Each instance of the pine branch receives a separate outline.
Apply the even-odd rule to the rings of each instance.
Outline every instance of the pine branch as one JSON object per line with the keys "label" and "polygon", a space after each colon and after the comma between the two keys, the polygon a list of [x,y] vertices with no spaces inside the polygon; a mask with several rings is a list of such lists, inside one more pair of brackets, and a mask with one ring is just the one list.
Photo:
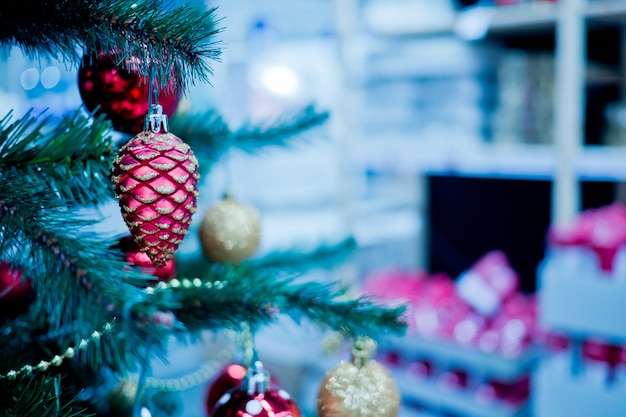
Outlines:
{"label": "pine branch", "polygon": [[79,0],[61,0],[57,1],[39,0],[22,1],[18,0],[5,0],[0,3],[0,46],[20,46],[27,55],[36,58],[60,58],[67,62],[76,64],[80,62],[79,47],[91,54],[111,52],[123,68],[131,69],[146,78],[151,72],[150,64],[154,64],[158,81],[176,79],[176,85],[183,88],[197,80],[208,82],[212,71],[208,60],[219,58],[220,52],[213,37],[221,30],[216,27],[215,9],[205,10],[189,5],[174,7],[172,2],[165,0],[107,0],[101,1]]}
{"label": "pine branch", "polygon": [[230,148],[236,148],[248,153],[254,153],[271,146],[280,147],[287,146],[306,137],[306,133],[324,124],[330,115],[326,112],[320,112],[311,105],[304,108],[274,120],[256,124],[247,124],[234,131],[230,128],[219,114],[214,109],[200,114],[178,113],[170,120],[170,131],[180,137],[193,148],[197,157],[202,160],[206,168],[208,164],[205,162],[218,161]]}
{"label": "pine branch", "polygon": [[[126,327],[122,335],[104,337],[91,345],[88,352],[80,358],[94,370],[104,363],[113,367],[134,368],[141,357],[142,332],[132,327],[136,318],[123,313],[136,303],[142,302],[145,296],[144,292],[129,282],[146,284],[147,277],[122,260],[122,256],[111,251],[112,242],[108,242],[100,236],[82,231],[90,222],[74,217],[56,196],[48,197],[10,178],[0,184],[0,195],[8,195],[7,191],[21,184],[23,194],[14,200],[4,200],[0,202],[0,250],[4,260],[21,269],[32,281],[38,295],[30,305],[26,319],[31,330],[26,336],[39,333],[44,335],[62,330],[70,323],[77,326],[74,332],[61,334],[49,343],[60,346],[58,350],[75,344],[117,316]],[[42,340],[23,338],[21,350],[30,345],[47,344]],[[0,344],[0,351],[11,344]],[[0,342],[5,338],[0,335]]]}
{"label": "pine branch", "polygon": [[34,116],[31,111],[22,117],[14,121],[11,112],[0,121],[0,178],[19,178],[14,189],[5,189],[4,198],[23,194],[20,184],[30,184],[38,190],[52,190],[62,199],[67,199],[84,205],[98,203],[113,196],[109,178],[110,167],[114,158],[112,138],[109,134],[110,125],[103,116],[91,119],[83,115],[80,109],[73,114],[65,117],[55,126],[50,126],[50,117]]}
{"label": "pine branch", "polygon": [[268,254],[261,258],[250,261],[252,265],[260,269],[292,270],[303,271],[318,268],[329,268],[345,262],[356,250],[356,243],[355,239],[350,237],[334,245],[324,245],[317,248],[312,251],[307,252],[294,249],[286,251],[276,251]]}
{"label": "pine branch", "polygon": [[310,105],[300,110],[285,114],[275,120],[258,125],[250,125],[244,126],[233,133],[231,143],[238,148],[246,152],[251,153],[257,152],[260,147],[275,146],[285,146],[291,143],[294,137],[302,139],[316,127],[323,125],[329,119],[329,113],[316,110],[314,106]]}
{"label": "pine branch", "polygon": [[390,308],[378,303],[373,299],[365,297],[351,298],[346,297],[346,289],[334,290],[332,286],[313,282],[290,286],[286,293],[285,306],[286,312],[297,318],[302,314],[314,322],[324,323],[331,328],[353,338],[360,336],[367,336],[376,340],[386,333],[392,333],[399,334],[405,331],[407,325],[403,318],[405,307]]}
{"label": "pine branch", "polygon": [[192,333],[204,329],[237,328],[244,321],[253,326],[262,326],[274,320],[278,312],[283,312],[297,318],[304,315],[321,325],[325,325],[350,336],[364,335],[375,338],[386,332],[397,333],[404,332],[406,325],[401,318],[404,308],[389,308],[366,298],[346,298],[344,289],[333,290],[332,286],[311,282],[301,284],[295,283],[294,276],[278,276],[260,271],[245,265],[235,266],[216,264],[205,278],[192,280],[176,280],[168,285],[157,286],[154,290],[154,295],[171,290],[177,303],[173,310],[177,317]]}
{"label": "pine branch", "polygon": [[0,410],[3,416],[10,417],[88,417],[94,415],[86,411],[72,394],[73,390],[63,386],[61,377],[57,376],[41,375],[35,378],[28,377],[15,381],[0,382]]}
{"label": "pine branch", "polygon": [[[268,274],[271,269],[282,273],[289,271],[301,274],[309,270],[318,268],[325,269],[332,268],[343,263],[353,255],[356,248],[356,241],[352,238],[347,238],[342,241],[332,245],[322,245],[310,251],[301,250],[294,248],[288,250],[271,252],[264,256],[257,259],[252,259],[246,262],[249,267],[263,271]],[[201,276],[208,270],[215,267],[216,263],[210,260],[200,252],[194,256],[186,256],[177,263],[177,270],[180,277]]]}
{"label": "pine branch", "polygon": [[195,155],[201,162],[198,168],[204,173],[209,169],[211,165],[219,159],[227,149],[227,145],[230,134],[229,128],[221,116],[214,110],[208,110],[202,113],[193,114],[177,112],[169,121],[169,131],[179,137],[193,149]]}

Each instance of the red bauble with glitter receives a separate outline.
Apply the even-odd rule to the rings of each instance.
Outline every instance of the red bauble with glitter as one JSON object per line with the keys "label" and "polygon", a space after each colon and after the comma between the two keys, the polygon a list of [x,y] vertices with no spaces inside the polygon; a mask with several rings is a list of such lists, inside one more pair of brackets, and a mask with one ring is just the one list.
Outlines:
{"label": "red bauble with glitter", "polygon": [[[301,417],[299,408],[286,391],[271,383],[269,375],[264,369],[261,362],[256,361],[251,367],[245,370],[245,376],[239,385],[223,394],[209,412],[209,417]],[[235,377],[240,376],[241,368],[233,368]]]}
{"label": "red bauble with glitter", "polygon": [[244,366],[236,363],[230,363],[223,367],[212,382],[207,393],[206,402],[206,409],[209,414],[222,396],[229,391],[234,388],[241,386],[242,382],[246,375],[248,369]]}
{"label": "red bauble with glitter", "polygon": [[173,257],[189,228],[192,215],[197,209],[198,162],[190,148],[181,139],[170,133],[140,132],[121,148],[114,162],[111,177],[124,220],[141,251],[146,253],[156,268],[164,268]]}
{"label": "red bauble with glitter", "polygon": [[22,313],[26,312],[33,298],[34,294],[30,278],[24,278],[22,271],[16,268],[8,262],[0,262],[0,317],[4,318],[8,317],[12,317]]}
{"label": "red bauble with glitter", "polygon": [[256,392],[250,393],[246,390],[242,388],[237,388],[228,392],[221,397],[216,406],[211,413],[209,417],[296,417],[293,412],[293,403],[288,393],[281,389],[272,388],[261,392]]}
{"label": "red bauble with glitter", "polygon": [[[241,386],[247,374],[247,368],[241,364],[235,363],[230,363],[223,367],[220,371],[214,378],[210,385],[206,399],[206,406],[207,414],[209,414],[222,396],[232,389]],[[300,417],[300,412],[298,407],[293,400],[289,400],[292,404],[292,410],[294,410],[293,417]],[[272,386],[279,390],[277,381],[271,376],[270,381]]]}
{"label": "red bauble with glitter", "polygon": [[176,276],[176,267],[175,258],[170,259],[163,268],[155,267],[148,255],[140,249],[132,236],[126,236],[118,240],[117,248],[119,248],[125,255],[125,261],[130,263],[140,268],[145,273],[156,277],[162,281],[168,281]]}
{"label": "red bauble with glitter", "polygon": [[[89,55],[85,56],[78,72],[78,84],[81,97],[85,106],[90,112],[95,110],[99,106],[98,112],[103,112],[112,123],[115,130],[125,133],[134,134],[143,130],[145,117],[148,112],[149,81],[131,70],[123,69],[117,66],[113,54],[100,53],[96,59],[91,59]],[[178,107],[179,94],[173,91],[177,90],[173,85],[164,89],[158,96],[158,102],[163,108],[163,113],[172,116]],[[132,68],[131,64],[126,68]]]}

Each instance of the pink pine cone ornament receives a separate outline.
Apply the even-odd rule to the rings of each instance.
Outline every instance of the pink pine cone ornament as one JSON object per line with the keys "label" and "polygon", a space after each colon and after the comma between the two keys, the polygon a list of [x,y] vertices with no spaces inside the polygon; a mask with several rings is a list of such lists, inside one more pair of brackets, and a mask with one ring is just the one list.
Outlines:
{"label": "pink pine cone ornament", "polygon": [[145,252],[157,268],[162,268],[172,258],[188,232],[192,214],[197,211],[197,185],[199,178],[197,160],[189,146],[176,136],[168,132],[160,133],[146,131],[138,134],[122,147],[114,162],[111,176],[124,220],[140,249]]}

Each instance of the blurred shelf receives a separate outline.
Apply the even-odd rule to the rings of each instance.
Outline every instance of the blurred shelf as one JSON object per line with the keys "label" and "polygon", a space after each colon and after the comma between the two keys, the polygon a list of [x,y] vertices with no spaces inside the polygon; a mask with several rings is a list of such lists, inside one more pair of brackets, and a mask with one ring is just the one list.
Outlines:
{"label": "blurred shelf", "polygon": [[435,381],[414,378],[407,376],[402,373],[394,372],[392,375],[401,392],[403,399],[427,405],[429,409],[457,414],[465,416],[478,417],[522,417],[528,415],[528,409],[526,405],[517,407],[509,406],[494,402],[480,402],[471,394],[473,390],[464,391],[451,389],[447,389],[438,385]]}
{"label": "blurred shelf", "polygon": [[[415,16],[416,9],[408,2],[387,2],[386,5],[374,2],[373,11],[365,10],[366,26],[372,33],[380,35],[415,36],[424,36],[454,33],[461,22],[472,19],[474,25],[484,25],[485,33],[498,34],[511,34],[531,31],[550,30],[554,28],[559,16],[558,4],[550,2],[524,3],[513,5],[493,7],[478,7],[470,8],[464,11],[443,16],[437,20],[425,23],[420,19],[409,19],[408,16]],[[619,0],[600,0],[588,2],[584,14],[588,20],[596,22],[602,21],[609,22],[623,22],[626,17],[626,2]],[[405,16],[399,25],[393,18],[398,16]]]}
{"label": "blurred shelf", "polygon": [[622,0],[597,0],[595,1],[589,1],[587,6],[586,15],[589,20],[594,21],[599,20],[624,23],[626,18],[626,3]]}
{"label": "blurred shelf", "polygon": [[545,30],[553,28],[558,17],[558,10],[555,3],[545,2],[539,3],[530,3],[495,7],[489,29],[489,33],[511,33],[525,31]]}
{"label": "blurred shelf", "polygon": [[538,271],[539,285],[541,292],[539,314],[539,320],[545,328],[562,330],[576,335],[580,337],[602,337],[620,344],[626,342],[626,321],[614,319],[618,317],[626,317],[626,283],[622,276],[609,277],[598,274],[590,276],[586,267],[581,263],[557,259],[554,254],[542,261]]}
{"label": "blurred shelf", "polygon": [[575,377],[566,373],[563,369],[556,368],[546,363],[540,366],[533,376],[533,416],[538,417],[552,417],[556,416],[579,417],[601,416],[606,417],[622,417],[626,408],[626,386],[618,384],[608,387],[597,382],[586,380],[583,376]]}
{"label": "blurred shelf", "polygon": [[[351,156],[351,162],[355,168],[383,172],[436,174],[504,178],[515,178],[548,180],[552,179],[558,164],[556,148],[550,145],[475,142],[469,143],[456,142],[443,138],[439,141],[402,138],[371,141],[365,140]],[[626,147],[598,146],[585,146],[573,162],[580,180],[615,181],[626,181]]]}
{"label": "blurred shelf", "polygon": [[423,358],[436,362],[440,367],[447,368],[461,367],[473,375],[479,375],[487,380],[491,378],[504,381],[511,381],[531,371],[539,355],[536,349],[530,348],[519,356],[509,357],[489,352],[485,352],[473,347],[466,347],[450,342],[426,339],[413,336],[406,336],[401,338],[393,339],[385,346],[388,350],[390,346],[394,349],[408,357]]}

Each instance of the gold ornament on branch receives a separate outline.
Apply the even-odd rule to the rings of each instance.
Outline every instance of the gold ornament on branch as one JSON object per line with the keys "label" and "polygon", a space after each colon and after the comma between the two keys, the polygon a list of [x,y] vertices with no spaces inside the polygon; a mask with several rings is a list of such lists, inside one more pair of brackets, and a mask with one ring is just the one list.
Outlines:
{"label": "gold ornament on branch", "polygon": [[238,264],[252,256],[258,248],[260,240],[260,215],[258,210],[251,206],[237,202],[227,195],[224,199],[206,211],[200,226],[199,235],[204,254],[213,261],[221,263]]}
{"label": "gold ornament on branch", "polygon": [[374,360],[370,359],[376,346],[375,342],[370,339],[360,338],[355,343],[351,362],[343,361],[325,376],[319,391],[317,409],[319,417],[397,417],[400,407],[400,396],[395,383],[386,368]]}

